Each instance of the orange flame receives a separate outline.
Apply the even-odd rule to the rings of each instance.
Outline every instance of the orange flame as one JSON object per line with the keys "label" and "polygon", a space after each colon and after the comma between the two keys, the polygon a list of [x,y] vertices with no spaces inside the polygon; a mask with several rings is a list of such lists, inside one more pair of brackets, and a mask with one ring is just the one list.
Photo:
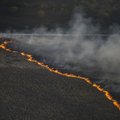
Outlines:
{"label": "orange flame", "polygon": [[0,48],[1,48],[9,52],[12,52],[12,50],[8,49],[7,46],[10,42],[11,41],[4,41],[1,45],[0,43]]}
{"label": "orange flame", "polygon": [[[21,54],[20,52],[21,56],[23,56],[30,62],[32,62],[40,66],[45,68],[51,72],[58,74],[62,76],[73,78],[77,78],[84,81],[92,86],[105,95],[108,100],[112,102],[114,106],[118,108],[119,111],[120,109],[120,103],[119,105],[118,101],[115,100],[108,91],[104,90],[101,86],[96,84],[96,83],[91,82],[91,80],[89,78],[76,75],[67,73],[63,73],[53,68],[51,68],[47,65],[41,62],[39,62],[32,57],[32,55],[27,53],[21,52]],[[12,42],[9,41],[4,41],[1,45],[0,43],[0,48],[5,50],[9,52],[14,52],[14,51],[8,48],[7,47],[8,44]]]}

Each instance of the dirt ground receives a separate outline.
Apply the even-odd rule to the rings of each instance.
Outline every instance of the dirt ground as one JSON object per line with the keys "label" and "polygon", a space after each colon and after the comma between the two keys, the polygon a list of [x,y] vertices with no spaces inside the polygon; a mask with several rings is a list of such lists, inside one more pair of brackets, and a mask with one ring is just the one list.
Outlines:
{"label": "dirt ground", "polygon": [[94,88],[82,81],[78,79],[69,78],[54,74],[41,67],[38,66],[32,63],[27,62],[25,59],[16,53],[8,53],[3,50],[0,49],[0,120],[119,120],[120,118],[120,111],[115,107],[113,105],[110,101],[108,101],[104,95],[99,92]]}

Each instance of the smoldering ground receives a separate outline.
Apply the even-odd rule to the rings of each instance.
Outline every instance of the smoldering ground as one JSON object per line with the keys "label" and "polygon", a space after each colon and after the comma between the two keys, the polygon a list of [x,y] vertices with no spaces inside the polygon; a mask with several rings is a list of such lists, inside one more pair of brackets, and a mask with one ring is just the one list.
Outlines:
{"label": "smoldering ground", "polygon": [[[82,71],[86,71],[91,74],[93,74],[99,71],[96,78],[99,76],[101,81],[107,83],[105,87],[110,87],[111,89],[116,91],[120,91],[120,35],[120,31],[118,26],[111,27],[112,34],[107,35],[103,34],[100,34],[100,31],[98,27],[93,25],[91,21],[91,19],[86,18],[82,15],[80,14],[76,14],[70,23],[70,29],[66,31],[59,28],[56,28],[56,30],[50,31],[43,27],[35,29],[31,31],[31,34],[21,34],[17,33],[10,36],[20,42],[19,47],[24,50],[25,50],[30,53],[34,54],[38,56],[44,56],[48,60],[54,65],[60,67],[62,66],[64,69],[68,69],[77,71],[82,70]],[[9,37],[10,33],[5,35]]]}

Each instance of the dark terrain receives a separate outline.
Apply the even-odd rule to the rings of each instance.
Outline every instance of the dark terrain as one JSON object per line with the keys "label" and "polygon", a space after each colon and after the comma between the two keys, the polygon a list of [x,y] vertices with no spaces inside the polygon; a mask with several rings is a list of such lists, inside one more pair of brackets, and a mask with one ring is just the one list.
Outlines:
{"label": "dark terrain", "polygon": [[[69,78],[54,74],[41,67],[29,62],[23,57],[21,57],[17,52],[9,53],[1,49],[0,50],[0,120],[119,120],[120,118],[119,110],[101,93],[94,88],[82,81],[78,79]],[[75,12],[83,12],[85,17],[90,17],[93,19],[93,23],[100,24],[102,29],[109,28],[110,25],[115,24],[120,24],[120,19],[119,12],[120,14],[119,0],[49,0],[51,1],[45,0],[0,0],[0,32],[5,32],[3,31],[9,30],[12,32],[22,30],[28,30],[42,26],[47,27],[48,30],[58,27],[61,27],[66,29],[69,28],[69,22]]]}
{"label": "dark terrain", "polygon": [[119,120],[120,118],[119,110],[109,101],[106,99],[104,95],[99,92],[94,88],[82,81],[78,79],[69,78],[54,74],[41,67],[38,66],[32,63],[27,62],[25,59],[16,53],[12,53],[4,52],[6,51],[0,49],[0,120]]}
{"label": "dark terrain", "polygon": [[114,24],[119,24],[120,26],[120,17],[119,12],[120,14],[120,9],[119,4],[120,6],[120,1],[116,0],[49,0],[51,1],[47,0],[0,0],[0,29],[1,31],[6,30],[20,30],[31,29],[37,27],[43,26],[49,28],[47,29],[51,29],[59,26],[60,27],[65,28],[65,29],[69,27],[69,22],[71,19],[74,13],[83,13],[85,17],[89,17],[93,19],[94,26],[96,24],[100,24],[102,30],[105,29],[109,28],[110,26]]}

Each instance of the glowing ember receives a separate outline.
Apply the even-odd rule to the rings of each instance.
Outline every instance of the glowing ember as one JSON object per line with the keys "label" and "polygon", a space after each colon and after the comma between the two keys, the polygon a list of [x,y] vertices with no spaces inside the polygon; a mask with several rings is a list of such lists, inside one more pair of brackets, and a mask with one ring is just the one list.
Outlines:
{"label": "glowing ember", "polygon": [[[74,78],[77,78],[84,81],[92,86],[105,95],[108,100],[112,102],[114,106],[118,108],[120,111],[120,104],[114,99],[113,98],[110,93],[102,88],[101,87],[101,86],[96,84],[96,83],[91,82],[91,80],[89,78],[85,77],[78,76],[73,74],[65,73],[63,73],[55,69],[51,68],[47,65],[43,64],[45,63],[39,62],[33,58],[31,54],[26,54],[28,53],[21,52],[21,54],[20,52],[21,56],[23,56],[30,62],[32,62],[36,64],[45,68],[51,72],[58,74],[62,76]],[[8,44],[12,42],[8,41],[4,41],[1,45],[0,43],[0,48],[5,50],[9,52],[16,52],[8,48],[7,47]]]}

